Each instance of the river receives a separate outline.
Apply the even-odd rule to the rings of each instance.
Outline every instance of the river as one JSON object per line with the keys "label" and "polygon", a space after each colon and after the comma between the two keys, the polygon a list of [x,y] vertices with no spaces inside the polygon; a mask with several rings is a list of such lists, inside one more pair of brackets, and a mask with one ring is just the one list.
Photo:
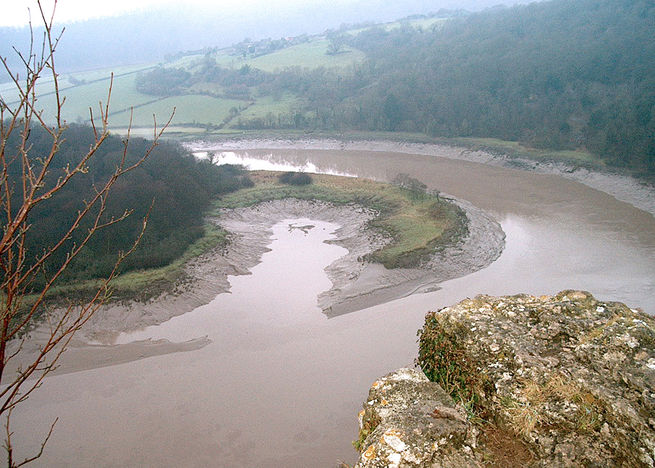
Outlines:
{"label": "river", "polygon": [[506,247],[500,258],[484,270],[442,284],[438,291],[408,297],[327,320],[316,306],[316,295],[330,286],[323,269],[344,250],[324,242],[338,226],[309,219],[283,220],[275,226],[270,249],[249,276],[231,277],[232,293],[218,296],[213,302],[158,326],[119,337],[120,343],[149,337],[185,340],[207,335],[212,342],[200,350],[162,355],[113,366],[54,376],[17,411],[14,419],[15,445],[22,450],[37,448],[52,419],[61,418],[38,466],[197,466],[308,467],[335,466],[338,460],[352,463],[356,457],[350,443],[357,435],[356,416],[371,383],[378,377],[401,366],[411,365],[416,353],[416,333],[426,312],[478,294],[550,294],[566,288],[586,289],[602,300],[618,300],[655,314],[655,217],[600,191],[555,175],[545,175],[432,156],[376,151],[305,150],[238,150],[224,156],[237,159],[247,156],[251,165],[257,160],[315,171],[389,180],[401,171],[417,178],[430,187],[468,201],[494,215],[506,233]]}

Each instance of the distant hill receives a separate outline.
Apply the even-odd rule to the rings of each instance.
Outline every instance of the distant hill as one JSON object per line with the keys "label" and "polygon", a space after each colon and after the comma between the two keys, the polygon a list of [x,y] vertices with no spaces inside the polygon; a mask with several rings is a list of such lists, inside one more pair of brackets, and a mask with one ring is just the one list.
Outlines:
{"label": "distant hill", "polygon": [[[293,2],[287,8],[280,1],[273,5],[265,1],[246,2],[237,9],[227,10],[219,4],[201,7],[190,4],[164,7],[143,12],[62,25],[66,28],[56,60],[62,72],[67,72],[120,65],[162,61],[166,55],[186,50],[197,50],[207,47],[224,47],[247,38],[255,40],[269,37],[276,38],[305,34],[316,34],[328,29],[336,29],[342,24],[391,21],[412,14],[426,14],[443,8],[476,11],[499,4],[527,3],[527,0],[408,0],[390,2],[383,0],[346,0]],[[0,56],[7,57],[18,66],[12,46],[25,51],[29,44],[28,28],[0,28]],[[34,37],[41,37],[38,27]]]}

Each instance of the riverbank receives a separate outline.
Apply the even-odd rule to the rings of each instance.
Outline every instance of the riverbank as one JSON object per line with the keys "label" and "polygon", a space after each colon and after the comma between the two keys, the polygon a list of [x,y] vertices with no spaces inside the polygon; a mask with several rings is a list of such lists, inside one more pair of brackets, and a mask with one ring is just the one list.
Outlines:
{"label": "riverbank", "polygon": [[433,156],[479,163],[493,166],[531,171],[536,173],[557,175],[580,183],[613,196],[617,199],[630,204],[655,216],[655,187],[649,183],[599,164],[593,164],[573,158],[548,157],[549,152],[539,156],[518,151],[512,152],[506,151],[500,146],[486,145],[458,140],[447,143],[422,142],[414,139],[384,140],[326,137],[313,138],[306,135],[287,135],[289,138],[245,136],[241,138],[232,135],[222,139],[184,141],[184,146],[193,151],[224,151],[298,149],[387,152]]}
{"label": "riverbank", "polygon": [[[463,201],[444,200],[430,195],[410,202],[411,196],[399,187],[367,181],[326,176],[314,176],[318,183],[303,195],[295,187],[270,184],[275,174],[261,173],[253,176],[259,185],[225,197],[217,204],[218,210],[207,220],[221,231],[228,233],[229,243],[189,261],[183,267],[183,281],[170,290],[144,302],[134,301],[113,302],[102,306],[76,335],[56,372],[64,373],[104,366],[171,352],[195,350],[209,343],[205,338],[186,343],[171,343],[165,340],[134,343],[129,346],[112,344],[120,333],[156,325],[208,303],[218,295],[230,291],[229,276],[248,274],[268,249],[273,226],[281,221],[305,218],[341,225],[332,242],[347,249],[348,253],[328,266],[326,272],[333,286],[318,296],[318,306],[330,318],[417,293],[435,291],[441,282],[482,269],[497,259],[504,247],[504,233],[498,223],[486,213]],[[41,326],[32,331],[24,347],[24,357],[36,352],[48,332]],[[394,263],[406,256],[416,259],[410,267],[388,269],[372,261],[376,256]],[[402,237],[412,232],[414,225],[419,226],[425,238],[407,239]],[[448,207],[466,219],[446,222]],[[436,210],[434,226],[429,226],[433,215],[423,211]],[[410,219],[393,219],[398,213]],[[402,204],[403,196],[407,196],[407,207]],[[458,227],[458,221],[466,224]]]}

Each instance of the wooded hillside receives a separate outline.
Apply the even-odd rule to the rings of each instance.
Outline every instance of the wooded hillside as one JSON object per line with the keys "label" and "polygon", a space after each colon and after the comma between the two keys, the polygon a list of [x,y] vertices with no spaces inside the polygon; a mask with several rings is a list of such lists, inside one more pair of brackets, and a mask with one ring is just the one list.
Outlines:
{"label": "wooded hillside", "polygon": [[[132,214],[122,222],[97,232],[66,271],[65,281],[107,276],[113,267],[118,250],[128,250],[141,230],[143,217],[150,211],[147,229],[138,248],[122,265],[122,271],[163,266],[180,256],[190,244],[204,233],[203,216],[211,199],[251,183],[241,168],[233,166],[216,166],[206,161],[198,161],[175,143],[160,143],[145,162],[135,170],[126,174],[117,181],[108,197],[105,218],[120,217],[125,210],[133,210]],[[112,175],[123,153],[122,139],[111,135],[101,146],[91,161],[87,172],[74,178],[58,193],[31,213],[31,227],[27,240],[28,260],[35,257],[65,235],[71,221],[92,193],[95,186],[99,186]],[[67,163],[73,165],[87,151],[94,137],[91,127],[73,125],[65,133],[66,139],[56,156],[45,185],[52,184],[64,173]],[[49,150],[50,139],[42,127],[34,127],[30,133],[29,142],[32,146],[28,156],[36,160]],[[21,165],[17,161],[8,167],[10,184],[13,188],[12,198],[18,201],[22,194],[20,187]],[[128,158],[137,161],[152,143],[142,138],[130,138]],[[50,260],[50,265],[60,265],[69,249],[60,249]],[[69,241],[71,245],[80,239],[89,226],[82,224]],[[10,140],[8,154],[17,142]]]}

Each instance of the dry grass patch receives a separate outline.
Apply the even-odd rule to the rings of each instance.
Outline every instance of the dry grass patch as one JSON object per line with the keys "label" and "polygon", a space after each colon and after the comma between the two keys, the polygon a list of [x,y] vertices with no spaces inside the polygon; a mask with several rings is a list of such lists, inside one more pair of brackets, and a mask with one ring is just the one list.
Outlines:
{"label": "dry grass patch", "polygon": [[[509,418],[509,426],[514,433],[524,438],[528,439],[531,433],[540,426],[558,426],[564,429],[580,432],[598,431],[603,421],[603,410],[599,401],[594,395],[582,389],[574,382],[564,375],[558,373],[553,375],[543,384],[530,379],[525,379],[518,399],[507,399],[502,402],[505,411]],[[555,413],[553,409],[559,407],[567,407],[571,409],[571,416],[565,420],[554,417]]]}

